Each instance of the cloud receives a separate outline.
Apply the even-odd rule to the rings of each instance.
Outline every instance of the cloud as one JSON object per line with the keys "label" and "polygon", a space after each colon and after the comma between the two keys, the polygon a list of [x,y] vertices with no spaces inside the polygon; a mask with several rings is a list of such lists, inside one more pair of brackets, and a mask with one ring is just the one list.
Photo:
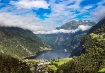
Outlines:
{"label": "cloud", "polygon": [[86,13],[90,11],[90,9],[94,7],[94,5],[86,5],[88,6],[84,6],[81,10],[80,8],[80,13]]}
{"label": "cloud", "polygon": [[11,27],[12,26],[16,27],[20,27],[24,29],[28,29],[34,32],[37,31],[43,31],[41,30],[45,31],[50,30],[54,27],[51,27],[45,24],[48,22],[42,20],[38,18],[33,15],[24,15],[26,16],[22,15],[24,16],[14,15],[12,13],[4,12],[2,13],[0,13],[0,26],[6,26]]}
{"label": "cloud", "polygon": [[91,26],[85,25],[79,25],[77,29],[78,30],[86,31],[87,30],[91,28]]}
{"label": "cloud", "polygon": [[91,21],[92,20],[96,22],[100,21],[101,19],[105,18],[105,7],[104,3],[105,5],[105,0],[100,1],[102,2],[97,3],[97,7],[90,12],[90,14],[92,17]]}
{"label": "cloud", "polygon": [[[82,0],[62,0],[62,1],[58,3],[57,4],[55,0],[50,0],[48,4],[45,0],[21,0],[17,1],[11,1],[10,4],[12,5],[2,8],[0,11],[0,26],[8,26],[8,27],[12,26],[16,27],[20,27],[24,29],[28,29],[32,31],[37,34],[42,33],[48,33],[46,34],[55,33],[66,33],[75,32],[83,29],[84,32],[83,26],[79,26],[76,30],[66,30],[62,29],[58,30],[52,30],[55,28],[62,25],[67,22],[71,20],[75,19],[76,16],[78,16],[78,14],[76,14],[75,10],[79,10],[81,9],[80,2],[81,4]],[[32,8],[38,9],[39,8],[48,9],[49,5],[50,6],[51,12],[50,14],[43,14],[48,17],[44,19],[44,20],[36,16],[38,15],[34,12],[32,12]],[[15,6],[10,6],[13,5]]]}
{"label": "cloud", "polygon": [[13,13],[9,12],[3,12],[1,13],[0,14],[0,26],[11,27],[11,26],[15,27],[19,27],[24,29],[28,29],[32,31],[36,34],[47,34],[62,33],[73,33],[79,30],[83,30],[84,31],[85,30],[87,26],[86,27],[81,25],[82,26],[80,26],[75,30],[66,30],[62,29],[58,30],[53,30],[55,26],[56,27],[55,23],[56,25],[57,23],[53,21],[54,19],[53,20],[48,18],[49,19],[42,20],[34,15],[33,14],[29,15],[31,14],[27,15],[14,15]]}
{"label": "cloud", "polygon": [[[98,20],[104,16],[105,8],[105,6],[103,6],[103,2],[98,3],[98,4],[97,8],[95,7],[97,4],[90,5],[84,6],[86,5],[82,6],[81,7],[81,3],[83,0],[52,0],[46,1],[48,0],[10,0],[10,3],[5,5],[7,5],[8,6],[1,7],[0,12],[0,26],[10,26],[8,27],[13,26],[20,27],[26,29],[32,30],[35,33],[64,33],[75,32],[79,30],[85,31],[84,30],[89,28],[90,27],[86,28],[83,26],[82,25],[80,26],[75,30],[66,30],[62,29],[58,30],[53,30],[53,29],[62,25],[72,20],[79,19],[80,21],[81,17],[83,19],[87,19],[91,18],[92,15],[93,17],[92,21],[93,20]],[[43,9],[43,10],[43,12],[40,12],[39,13],[39,15],[37,15],[37,13],[36,13],[39,8]],[[47,14],[47,13],[44,9],[49,9],[51,12]],[[40,14],[41,13],[43,13],[44,12],[46,14]],[[42,18],[45,16],[47,18]],[[34,8],[34,12],[33,10]]]}
{"label": "cloud", "polygon": [[93,21],[96,21],[97,22],[104,18],[105,18],[105,6],[99,5],[101,6],[98,6],[95,10],[91,12],[91,14],[93,17]]}
{"label": "cloud", "polygon": [[[47,9],[50,5],[51,13],[49,14],[44,14],[45,17],[47,17],[44,21],[42,21],[44,20],[40,21],[43,25],[43,22],[48,26],[51,26],[53,29],[59,26],[60,26],[65,23],[71,20],[72,19],[73,19],[78,15],[76,14],[75,13],[70,11],[70,8],[67,7],[68,4],[73,2],[77,3],[75,5],[80,3],[77,2],[78,0],[62,0],[63,1],[59,3],[55,3],[55,0],[50,0],[48,4],[45,0],[20,0],[18,1],[11,1],[11,4],[15,6],[16,7],[18,7],[14,10],[12,10],[12,14],[14,11],[14,14],[20,14],[18,15],[22,14],[29,13],[31,14],[32,12],[30,11],[33,11],[29,9],[33,8],[37,8],[35,9],[40,8],[41,8],[40,5],[47,4],[41,7],[45,9]],[[33,5],[30,3],[32,3],[36,2],[34,3],[38,2],[41,3],[41,2],[44,4],[38,4],[38,3]],[[37,14],[35,18],[39,18],[37,16]],[[81,1],[83,0],[79,0],[80,1]],[[36,5],[38,6],[33,6]],[[50,28],[45,28],[48,29]],[[72,8],[74,8],[73,6]],[[28,16],[27,18],[29,18]]]}
{"label": "cloud", "polygon": [[68,30],[62,29],[49,31],[38,31],[33,33],[38,34],[51,34],[64,33],[73,33],[77,32],[81,30],[81,31],[85,31],[91,28],[91,26],[85,25],[79,25],[77,29],[73,30],[75,29]]}
{"label": "cloud", "polygon": [[39,8],[48,9],[48,8],[50,5],[44,0],[20,0],[18,1],[11,1],[10,5],[11,4],[14,5],[18,8],[23,8],[28,9],[37,8],[38,9]]}
{"label": "cloud", "polygon": [[50,0],[49,4],[50,4],[51,9],[52,13],[50,15],[46,15],[48,16],[47,20],[48,19],[52,20],[58,24],[56,25],[60,25],[59,26],[71,20],[75,19],[78,15],[75,11],[79,11],[81,7],[80,4],[82,1],[83,0],[60,0],[60,2],[56,3],[56,0]]}

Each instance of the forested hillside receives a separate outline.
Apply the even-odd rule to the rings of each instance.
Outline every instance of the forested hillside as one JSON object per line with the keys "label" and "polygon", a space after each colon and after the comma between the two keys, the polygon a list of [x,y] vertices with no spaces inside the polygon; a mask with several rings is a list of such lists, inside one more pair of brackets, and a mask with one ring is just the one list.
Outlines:
{"label": "forested hillside", "polygon": [[80,56],[74,57],[73,58],[71,61],[61,66],[59,70],[59,73],[98,73],[99,70],[105,67],[105,19],[104,19],[90,29],[88,34],[84,37],[82,38],[81,43],[80,45],[83,47],[77,48],[77,49],[80,54]]}
{"label": "forested hillside", "polygon": [[39,51],[47,50],[51,49],[51,47],[40,40],[35,34],[28,30],[26,30],[16,27],[0,27],[0,52],[2,52],[2,53],[10,55],[17,58],[22,58],[33,55],[37,55],[35,54]]}
{"label": "forested hillside", "polygon": [[10,56],[6,55],[0,53],[0,73],[32,73],[30,70],[29,66],[25,63],[17,59]]}

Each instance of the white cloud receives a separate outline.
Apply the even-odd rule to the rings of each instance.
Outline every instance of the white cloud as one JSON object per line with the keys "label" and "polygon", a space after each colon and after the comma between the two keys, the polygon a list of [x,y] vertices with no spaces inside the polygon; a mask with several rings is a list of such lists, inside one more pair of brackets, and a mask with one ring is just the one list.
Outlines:
{"label": "white cloud", "polygon": [[[76,17],[74,16],[76,15],[71,12],[65,10],[66,8],[66,4],[65,6],[64,2],[59,4],[56,4],[55,1],[54,0],[51,1],[54,1],[54,2],[49,3],[51,6],[51,11],[52,11],[50,15],[44,14],[46,17],[49,17],[44,20],[44,22],[43,20],[39,22],[43,24],[43,22],[46,24],[46,26],[51,26],[54,30],[55,27],[60,26],[68,21],[69,21],[73,18]],[[25,8],[27,9],[20,9],[22,5],[17,4],[18,2],[14,2],[12,3],[11,1],[11,4],[13,4],[18,7],[18,9],[11,11],[15,13],[14,14],[18,13],[16,14],[26,13],[27,12],[31,14],[32,12],[31,13],[27,11],[30,11],[28,9],[30,8],[26,7]],[[32,2],[33,0],[29,1],[31,0],[20,0],[19,2],[25,2],[25,1],[29,3],[28,1]],[[43,2],[47,2],[44,0],[34,0],[34,1],[38,1],[38,2],[42,1]],[[43,4],[37,4],[39,6]],[[67,19],[64,18],[65,16],[66,18]],[[34,17],[37,18],[39,17]],[[45,28],[48,29],[50,28]]]}
{"label": "white cloud", "polygon": [[93,7],[93,5],[87,5],[89,6],[85,6],[84,9],[89,9]]}
{"label": "white cloud", "polygon": [[11,4],[16,6],[18,8],[23,8],[27,9],[38,8],[48,9],[48,8],[50,5],[44,0],[22,0],[18,1],[11,1]]}
{"label": "white cloud", "polygon": [[[79,30],[85,31],[83,30],[90,28],[86,26],[87,27],[81,26],[83,25],[79,26],[76,30],[63,30],[65,29],[57,30],[52,30],[56,27],[63,25],[65,23],[71,21],[69,20],[74,20],[79,14],[79,16],[86,12],[89,12],[88,9],[92,8],[95,5],[90,5],[82,7],[81,5],[80,7],[80,3],[84,0],[62,0],[58,3],[56,3],[54,2],[58,0],[50,0],[48,4],[46,0],[21,0],[15,1],[11,0],[10,4],[11,4],[15,6],[11,6],[11,5],[1,9],[0,12],[0,26],[15,26],[20,27],[25,29],[29,29],[36,33],[62,33],[60,32],[64,33],[75,32]],[[36,13],[32,11],[32,8],[36,9],[41,8],[45,9],[49,9],[49,5],[50,6],[51,12],[51,14],[47,14],[47,13],[43,15],[47,16],[48,17],[43,20],[41,20],[41,19],[37,17]],[[92,16],[94,16],[94,20],[96,17],[96,19],[101,16],[101,18],[104,14],[105,7],[101,5],[102,6],[98,6],[95,10],[90,12]],[[86,15],[85,14],[84,18],[91,18]],[[76,13],[77,12],[79,13]]]}
{"label": "white cloud", "polygon": [[84,25],[79,25],[77,29],[80,30],[84,31],[90,29],[91,27],[92,26]]}
{"label": "white cloud", "polygon": [[85,6],[81,9],[80,10],[81,13],[85,13],[90,11],[88,10],[94,7],[94,5],[88,5],[86,6]]}
{"label": "white cloud", "polygon": [[101,1],[96,4],[95,3],[96,7],[92,10],[91,9],[90,14],[92,18],[90,19],[94,21],[94,22],[98,22],[104,18],[105,18],[105,0],[101,0]]}
{"label": "white cloud", "polygon": [[45,31],[53,29],[53,27],[46,24],[47,22],[42,20],[38,18],[33,15],[29,15],[28,17],[28,15],[24,16],[14,15],[12,13],[2,12],[4,13],[0,13],[0,26],[8,26],[8,27],[12,26],[16,27],[20,27],[24,29],[28,29],[34,32],[37,31]]}
{"label": "white cloud", "polygon": [[92,17],[92,20],[96,22],[100,21],[101,19],[105,18],[105,6],[101,5],[100,5],[94,10],[90,12],[92,13],[90,13]]}
{"label": "white cloud", "polygon": [[100,0],[102,1],[97,4],[100,5],[105,4],[105,0]]}
{"label": "white cloud", "polygon": [[49,4],[50,4],[51,9],[52,13],[49,15],[48,16],[47,20],[48,19],[52,20],[58,24],[56,25],[61,25],[71,20],[75,19],[76,16],[78,16],[78,13],[77,15],[75,11],[79,11],[81,7],[80,4],[82,1],[83,0],[62,0],[58,3],[55,3],[56,0],[50,0]]}
{"label": "white cloud", "polygon": [[73,33],[77,32],[81,30],[81,31],[85,31],[91,28],[91,26],[85,25],[79,25],[77,29],[73,30],[75,29],[68,30],[62,29],[58,30],[46,31],[41,31],[33,32],[36,34],[51,34],[64,33]]}
{"label": "white cloud", "polygon": [[48,34],[63,33],[74,33],[80,30],[84,31],[90,28],[90,26],[84,25],[82,25],[78,26],[78,28],[74,30],[70,29],[72,30],[66,30],[62,29],[58,30],[53,30],[53,29],[55,25],[56,23],[57,25],[57,23],[53,21],[54,19],[53,20],[49,19],[49,18],[45,20],[42,20],[38,18],[34,15],[33,14],[29,15],[22,15],[24,16],[20,15],[22,16],[16,15],[15,15],[12,13],[7,12],[3,12],[1,13],[0,14],[0,26],[5,26],[12,27],[10,26],[19,27],[24,29],[28,29],[32,31],[36,34]]}

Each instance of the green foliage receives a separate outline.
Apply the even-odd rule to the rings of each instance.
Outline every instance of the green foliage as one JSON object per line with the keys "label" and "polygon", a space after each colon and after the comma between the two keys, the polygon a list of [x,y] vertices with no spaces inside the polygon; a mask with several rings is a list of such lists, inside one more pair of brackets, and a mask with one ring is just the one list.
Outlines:
{"label": "green foliage", "polygon": [[103,73],[105,72],[105,68],[103,68],[98,71],[98,72]]}
{"label": "green foliage", "polygon": [[[97,73],[100,71],[98,70],[102,71],[104,71],[99,69],[101,69],[105,67],[105,39],[104,35],[105,37],[105,31],[104,33],[105,27],[105,18],[103,22],[103,20],[100,22],[95,26],[94,26],[95,28],[89,29],[93,32],[87,34],[84,38],[83,37],[81,41],[82,45],[82,48],[79,48],[79,50],[85,50],[81,52],[81,55],[75,58],[69,62],[61,66],[58,73],[61,71],[64,71],[61,73]],[[96,26],[98,25],[100,26],[96,28]],[[102,23],[104,24],[99,24]]]}
{"label": "green foliage", "polygon": [[30,69],[27,64],[17,59],[7,55],[1,54],[0,55],[0,73],[31,73]]}
{"label": "green foliage", "polygon": [[54,65],[48,65],[48,69],[49,68],[52,70],[57,70],[58,68]]}
{"label": "green foliage", "polygon": [[[22,28],[12,27],[0,27],[0,52],[5,53],[14,57],[18,58],[22,58],[32,55],[36,55],[37,52],[41,50],[45,50],[43,48],[48,48],[50,49],[50,46],[49,46],[40,40],[35,34],[28,30],[20,29]],[[44,47],[42,48],[39,47]]]}

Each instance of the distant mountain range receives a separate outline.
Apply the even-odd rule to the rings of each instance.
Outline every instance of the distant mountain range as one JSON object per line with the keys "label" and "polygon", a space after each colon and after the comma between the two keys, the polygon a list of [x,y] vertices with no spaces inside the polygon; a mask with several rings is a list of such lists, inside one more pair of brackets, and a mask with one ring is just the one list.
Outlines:
{"label": "distant mountain range", "polygon": [[36,55],[36,54],[38,51],[49,50],[51,49],[51,47],[45,43],[40,40],[34,33],[29,30],[25,30],[17,27],[0,27],[0,52],[8,55],[11,55],[12,57],[21,58],[28,57],[26,56]]}
{"label": "distant mountain range", "polygon": [[[81,39],[84,35],[87,35],[85,34],[89,31],[88,30],[84,31],[80,30],[74,33],[62,33],[48,34],[40,34],[36,35],[40,38],[41,38],[41,40],[45,42],[51,46],[56,46],[54,45],[58,46],[61,46],[65,48],[68,48],[68,50],[72,50],[78,47],[79,44]],[[71,21],[67,23],[66,23],[60,27],[55,28],[58,30],[62,29],[69,30],[76,30],[80,25],[93,26],[95,25],[95,23],[88,20],[80,20],[76,21],[78,20],[75,20]]]}
{"label": "distant mountain range", "polygon": [[78,26],[81,25],[87,25],[91,26],[95,25],[95,23],[89,20],[73,20],[71,21],[66,23],[60,27],[55,28],[58,29],[67,29],[65,30],[77,29]]}

